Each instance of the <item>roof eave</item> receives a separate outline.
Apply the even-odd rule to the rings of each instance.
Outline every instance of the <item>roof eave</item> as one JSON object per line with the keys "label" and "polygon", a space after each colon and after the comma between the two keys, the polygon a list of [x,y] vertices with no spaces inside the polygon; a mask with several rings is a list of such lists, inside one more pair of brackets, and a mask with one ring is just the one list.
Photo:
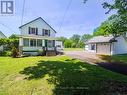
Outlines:
{"label": "roof eave", "polygon": [[57,33],[56,30],[53,29],[45,20],[40,17],[38,17],[38,18],[31,21],[19,27],[20,30],[23,26],[24,26],[35,21],[39,19],[42,19],[52,30],[56,33]]}

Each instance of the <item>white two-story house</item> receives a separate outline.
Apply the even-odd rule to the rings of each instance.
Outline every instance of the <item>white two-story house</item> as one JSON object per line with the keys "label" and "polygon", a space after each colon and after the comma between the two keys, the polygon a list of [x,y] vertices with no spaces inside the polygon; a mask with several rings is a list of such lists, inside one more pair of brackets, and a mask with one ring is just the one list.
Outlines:
{"label": "white two-story house", "polygon": [[40,17],[27,23],[19,27],[20,31],[21,31],[21,35],[19,35],[19,47],[20,53],[24,54],[27,53],[31,54],[32,55],[37,55],[38,53],[38,51],[46,51],[44,52],[51,51],[57,51],[60,46],[61,50],[63,46],[62,47],[62,42],[56,40],[58,39],[55,37],[56,33],[56,31],[45,21]]}

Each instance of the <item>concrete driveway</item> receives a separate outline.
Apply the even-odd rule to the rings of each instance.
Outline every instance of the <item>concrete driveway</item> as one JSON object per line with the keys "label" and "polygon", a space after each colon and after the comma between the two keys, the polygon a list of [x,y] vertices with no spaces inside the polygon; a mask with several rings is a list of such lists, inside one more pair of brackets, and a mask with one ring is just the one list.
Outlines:
{"label": "concrete driveway", "polygon": [[94,64],[100,62],[104,61],[100,59],[95,53],[83,51],[67,51],[66,50],[65,55],[69,56],[73,58],[76,58],[89,63],[95,65],[97,64]]}
{"label": "concrete driveway", "polygon": [[127,64],[115,63],[117,62],[113,63],[107,62],[106,61],[101,59],[99,56],[94,53],[87,52],[83,51],[67,51],[69,52],[65,52],[65,55],[69,56],[73,58],[79,59],[83,61],[93,65],[97,65],[111,71],[119,73],[126,75],[127,75]]}

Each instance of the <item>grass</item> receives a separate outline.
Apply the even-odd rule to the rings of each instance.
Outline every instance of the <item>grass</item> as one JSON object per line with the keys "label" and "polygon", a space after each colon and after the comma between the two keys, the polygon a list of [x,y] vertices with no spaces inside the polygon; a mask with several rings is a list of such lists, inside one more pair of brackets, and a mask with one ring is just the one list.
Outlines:
{"label": "grass", "polygon": [[121,87],[123,87],[127,85],[127,76],[126,76],[106,70],[100,67],[91,65],[80,61],[80,60],[69,58],[71,57],[63,56],[57,56],[55,57],[34,57],[20,58],[0,57],[0,95],[107,95],[105,94],[110,95],[116,94],[115,91],[119,92],[120,93],[124,93],[123,91],[121,92]]}
{"label": "grass", "polygon": [[83,51],[83,49],[81,48],[64,48],[64,51]]}
{"label": "grass", "polygon": [[123,64],[127,63],[127,55],[116,55],[112,56],[104,55],[100,55],[100,58],[108,62],[120,63]]}

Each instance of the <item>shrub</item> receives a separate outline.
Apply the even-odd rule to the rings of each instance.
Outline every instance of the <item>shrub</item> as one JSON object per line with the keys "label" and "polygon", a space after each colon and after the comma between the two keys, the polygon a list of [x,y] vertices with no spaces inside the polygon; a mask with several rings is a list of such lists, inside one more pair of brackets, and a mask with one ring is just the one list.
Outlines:
{"label": "shrub", "polygon": [[11,56],[12,53],[9,51],[0,51],[0,56]]}
{"label": "shrub", "polygon": [[16,47],[13,47],[12,50],[12,56],[13,58],[17,58],[19,55],[19,53]]}
{"label": "shrub", "polygon": [[39,56],[44,54],[44,51],[42,50],[37,50],[37,52]]}

